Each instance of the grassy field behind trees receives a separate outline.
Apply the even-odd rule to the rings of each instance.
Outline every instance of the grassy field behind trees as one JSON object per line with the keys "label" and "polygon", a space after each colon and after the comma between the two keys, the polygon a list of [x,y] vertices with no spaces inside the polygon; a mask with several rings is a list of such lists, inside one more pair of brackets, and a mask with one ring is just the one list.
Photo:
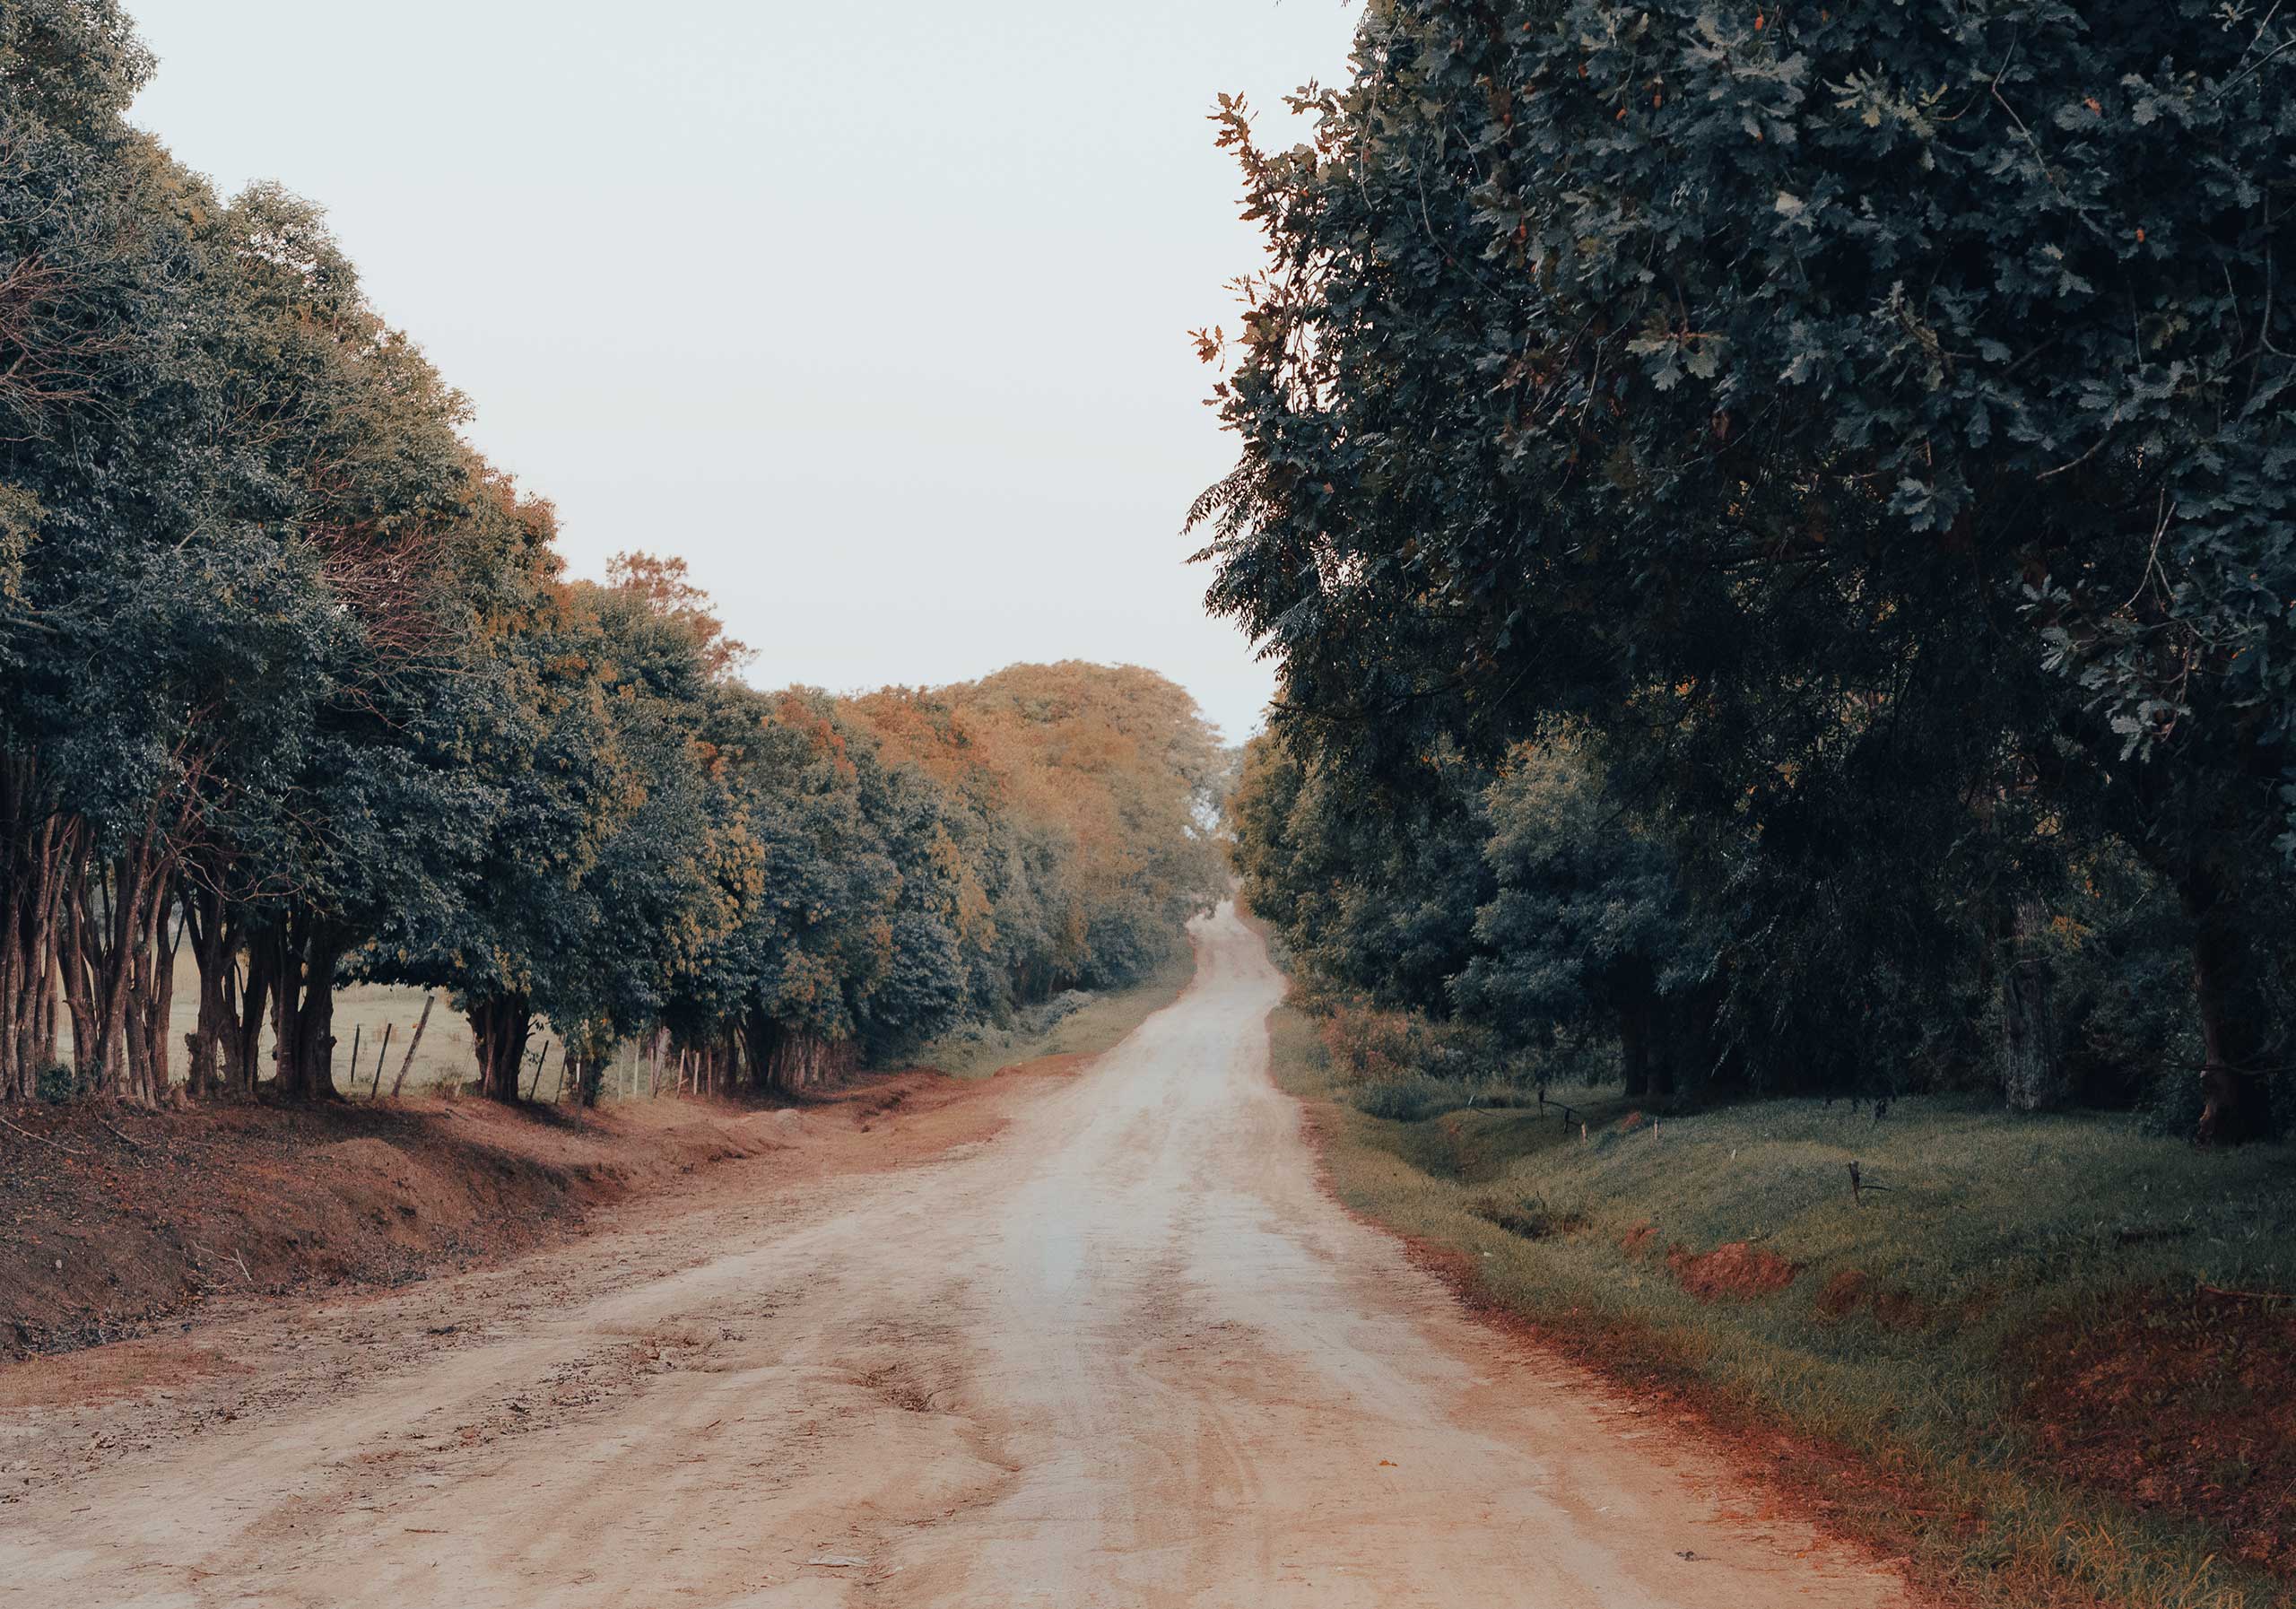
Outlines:
{"label": "grassy field behind trees", "polygon": [[223,198],[125,117],[152,64],[113,0],[15,0],[0,10],[0,1103],[77,1096],[137,1102],[331,1097],[350,1075],[345,987],[432,990],[466,1020],[474,1080],[487,1096],[517,1100],[541,1024],[580,1071],[570,1088],[594,1100],[612,1048],[636,1039],[722,1088],[736,1080],[792,1091],[862,1064],[901,1057],[960,1023],[1002,1024],[1056,996],[1149,978],[1185,951],[1183,924],[1226,880],[1207,825],[1227,760],[1186,693],[1148,671],[1075,664],[1016,666],[971,684],[847,698],[742,684],[742,657],[678,561],[636,550],[675,545],[675,533],[639,532],[603,583],[563,575],[550,506],[486,464],[460,435],[467,404],[372,307],[317,206],[267,185]]}
{"label": "grassy field behind trees", "polygon": [[1371,0],[1345,82],[1301,91],[1310,143],[1264,149],[1236,100],[1215,118],[1268,248],[1238,327],[1201,333],[1239,462],[1196,506],[1214,608],[1243,625],[1279,667],[1279,698],[1228,807],[1239,873],[1300,981],[1277,1031],[1278,1072],[1326,1109],[1335,1178],[1351,1202],[1464,1259],[1466,1282],[1609,1366],[1639,1365],[1758,1425],[1849,1450],[1824,1478],[1876,1493],[1865,1529],[1919,1551],[1934,1579],[1989,1602],[2252,1605],[2287,1597],[2296,1106],[2296,30],[2276,9],[2202,2],[1716,6],[1710,0]]}

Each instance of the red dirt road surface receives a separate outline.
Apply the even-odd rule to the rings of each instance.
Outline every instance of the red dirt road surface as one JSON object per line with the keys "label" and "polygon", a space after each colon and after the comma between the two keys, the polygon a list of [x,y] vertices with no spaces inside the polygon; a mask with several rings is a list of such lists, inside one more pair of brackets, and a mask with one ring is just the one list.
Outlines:
{"label": "red dirt road surface", "polygon": [[[1771,1609],[1901,1604],[1894,1576],[1765,1507],[1678,1431],[1473,1320],[1389,1238],[1351,1219],[1318,1188],[1296,1107],[1267,1081],[1264,1018],[1283,987],[1257,939],[1226,909],[1197,926],[1198,976],[1180,1000],[1075,1075],[999,1079],[977,1103],[879,1118],[876,1135],[922,1159],[891,1170],[791,1178],[771,1157],[726,1163],[671,1203],[615,1210],[597,1234],[493,1269],[337,1303],[258,1306],[179,1336],[80,1354],[48,1391],[0,1388],[0,1606],[665,1606],[1276,1609]],[[144,1383],[132,1396],[105,1396],[107,1369]]]}

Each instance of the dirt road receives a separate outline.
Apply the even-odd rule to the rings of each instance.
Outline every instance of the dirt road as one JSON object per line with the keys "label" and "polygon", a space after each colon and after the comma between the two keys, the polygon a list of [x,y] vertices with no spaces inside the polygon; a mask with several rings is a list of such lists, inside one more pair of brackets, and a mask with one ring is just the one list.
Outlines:
{"label": "dirt road", "polygon": [[1198,926],[1199,973],[1186,996],[1077,1077],[1034,1081],[1000,1132],[910,1168],[788,1192],[767,1162],[729,1164],[715,1195],[497,1271],[291,1313],[255,1311],[181,1340],[167,1394],[0,1415],[1,1605],[105,1609],[117,1605],[751,1605],[1148,1606],[1769,1609],[1898,1603],[1894,1579],[1761,1507],[1668,1429],[1476,1326],[1383,1234],[1352,1221],[1318,1191],[1295,1107],[1265,1080],[1264,1019],[1281,987],[1257,939],[1226,909]]}

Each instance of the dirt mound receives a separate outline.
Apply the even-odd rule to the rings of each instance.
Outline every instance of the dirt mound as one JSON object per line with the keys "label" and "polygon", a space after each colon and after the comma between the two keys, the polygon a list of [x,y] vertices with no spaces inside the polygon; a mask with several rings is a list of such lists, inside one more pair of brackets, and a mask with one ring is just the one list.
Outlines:
{"label": "dirt mound", "polygon": [[160,1390],[178,1390],[211,1376],[248,1375],[253,1368],[212,1345],[200,1344],[182,1336],[126,1342],[109,1347],[36,1357],[0,1369],[0,1411],[13,1413],[30,1408],[86,1405]]}
{"label": "dirt mound", "polygon": [[1072,1077],[1080,1074],[1098,1058],[1098,1052],[1069,1052],[1045,1056],[1002,1069],[998,1076],[1030,1076]]}
{"label": "dirt mound", "polygon": [[1829,1279],[1814,1304],[1821,1318],[1834,1320],[1845,1319],[1864,1308],[1883,1328],[1900,1331],[1916,1331],[1930,1327],[1938,1318],[1931,1306],[1904,1289],[1877,1287],[1866,1271],[1852,1268],[1840,1271]]}
{"label": "dirt mound", "polygon": [[1839,1271],[1830,1278],[1816,1300],[1816,1310],[1824,1318],[1837,1319],[1848,1317],[1863,1305],[1871,1289],[1871,1278],[1862,1270],[1853,1268]]}
{"label": "dirt mound", "polygon": [[2013,1347],[2012,1361],[2027,1378],[2020,1409],[2044,1463],[2062,1477],[2112,1492],[2139,1508],[2205,1519],[2227,1530],[2242,1559],[2283,1575],[2296,1575],[2296,1299],[2267,1300],[2203,1291],[2190,1294],[2165,1292],[2095,1310],[2054,1315]]}
{"label": "dirt mound", "polygon": [[810,1102],[791,1123],[754,1123],[748,1109],[729,1104],[666,1100],[614,1105],[577,1119],[554,1109],[509,1109],[470,1100],[213,1108],[158,1113],[91,1108],[19,1109],[0,1141],[0,1357],[49,1352],[135,1336],[155,1321],[216,1295],[283,1292],[330,1283],[394,1285],[529,1247],[577,1228],[588,1209],[719,1161],[793,1151],[804,1159],[826,1144],[879,1145],[886,1124],[939,1110],[965,1088],[929,1073],[871,1077]]}
{"label": "dirt mound", "polygon": [[1678,1247],[1667,1253],[1667,1264],[1683,1287],[1701,1300],[1755,1298],[1773,1294],[1790,1286],[1799,1272],[1797,1265],[1747,1241],[1729,1242],[1704,1254],[1692,1254]]}

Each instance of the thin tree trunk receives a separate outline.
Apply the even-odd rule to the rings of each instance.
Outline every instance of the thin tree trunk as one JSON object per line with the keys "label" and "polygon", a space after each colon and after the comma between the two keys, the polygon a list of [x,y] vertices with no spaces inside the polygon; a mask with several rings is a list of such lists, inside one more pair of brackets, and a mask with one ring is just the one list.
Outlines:
{"label": "thin tree trunk", "polygon": [[67,919],[57,944],[74,1031],[74,1058],[84,1087],[109,1099],[154,1100],[165,1077],[164,1057],[155,1057],[150,1032],[163,917],[162,900],[167,876],[154,827],[147,823],[144,833],[113,857],[82,861],[66,895]]}
{"label": "thin tree trunk", "polygon": [[1631,1100],[1648,1096],[1650,1086],[1649,1026],[1648,1006],[1638,999],[1625,1006],[1620,1012],[1620,1038],[1624,1095]]}
{"label": "thin tree trunk", "polygon": [[230,1091],[242,1099],[253,1099],[259,1079],[262,1037],[266,1018],[276,1020],[277,981],[284,963],[284,941],[276,931],[265,930],[254,935],[247,944],[244,979],[223,1046],[223,1075]]}
{"label": "thin tree trunk", "polygon": [[212,1098],[225,1088],[228,1052],[237,1024],[234,985],[239,966],[239,920],[230,902],[213,888],[187,879],[178,882],[178,892],[198,982],[196,1029],[186,1036],[187,1061],[186,1094],[195,1101]]}
{"label": "thin tree trunk", "polygon": [[60,1024],[63,1017],[61,958],[54,938],[61,918],[60,905],[64,878],[63,866],[70,863],[70,852],[59,849],[57,865],[50,872],[51,897],[39,936],[41,978],[35,1001],[37,1018],[34,1051],[35,1071],[59,1065]]}
{"label": "thin tree trunk", "polygon": [[281,926],[274,978],[276,1033],[274,1084],[280,1096],[301,1100],[338,1098],[333,1073],[335,970],[340,955],[340,942],[324,920],[308,911],[296,912]]}
{"label": "thin tree trunk", "polygon": [[2038,901],[2029,898],[2020,902],[2003,938],[2000,970],[2000,1072],[2005,1099],[2010,1109],[2026,1113],[2054,1109],[2068,1100],[2070,1086],[2057,1033],[2052,973],[2035,944],[2046,916]]}
{"label": "thin tree trunk", "polygon": [[752,1065],[761,1087],[793,1095],[852,1072],[858,1048],[853,1040],[831,1040],[752,1013]]}
{"label": "thin tree trunk", "polygon": [[0,755],[0,1102],[31,1099],[39,1074],[56,1061],[59,965],[56,937],[67,878],[79,861],[80,827],[63,817],[35,762],[20,755]]}
{"label": "thin tree trunk", "polygon": [[2272,1126],[2268,1083],[2265,1070],[2266,1011],[2261,975],[2244,912],[2231,877],[2206,865],[2194,867],[2179,891],[2191,924],[2196,1005],[2205,1057],[2201,1078],[2204,1105],[2196,1136],[2202,1144],[2238,1144],[2268,1136]]}
{"label": "thin tree trunk", "polygon": [[531,1005],[524,996],[508,996],[474,1003],[467,1009],[481,1073],[481,1092],[486,1098],[514,1105],[520,1100],[519,1080],[531,1027]]}
{"label": "thin tree trunk", "polygon": [[84,860],[68,872],[59,921],[51,940],[61,975],[61,992],[72,1030],[74,1070],[82,1086],[101,1077],[101,1040],[94,991],[88,970],[83,931],[89,922],[86,883],[87,871]]}

